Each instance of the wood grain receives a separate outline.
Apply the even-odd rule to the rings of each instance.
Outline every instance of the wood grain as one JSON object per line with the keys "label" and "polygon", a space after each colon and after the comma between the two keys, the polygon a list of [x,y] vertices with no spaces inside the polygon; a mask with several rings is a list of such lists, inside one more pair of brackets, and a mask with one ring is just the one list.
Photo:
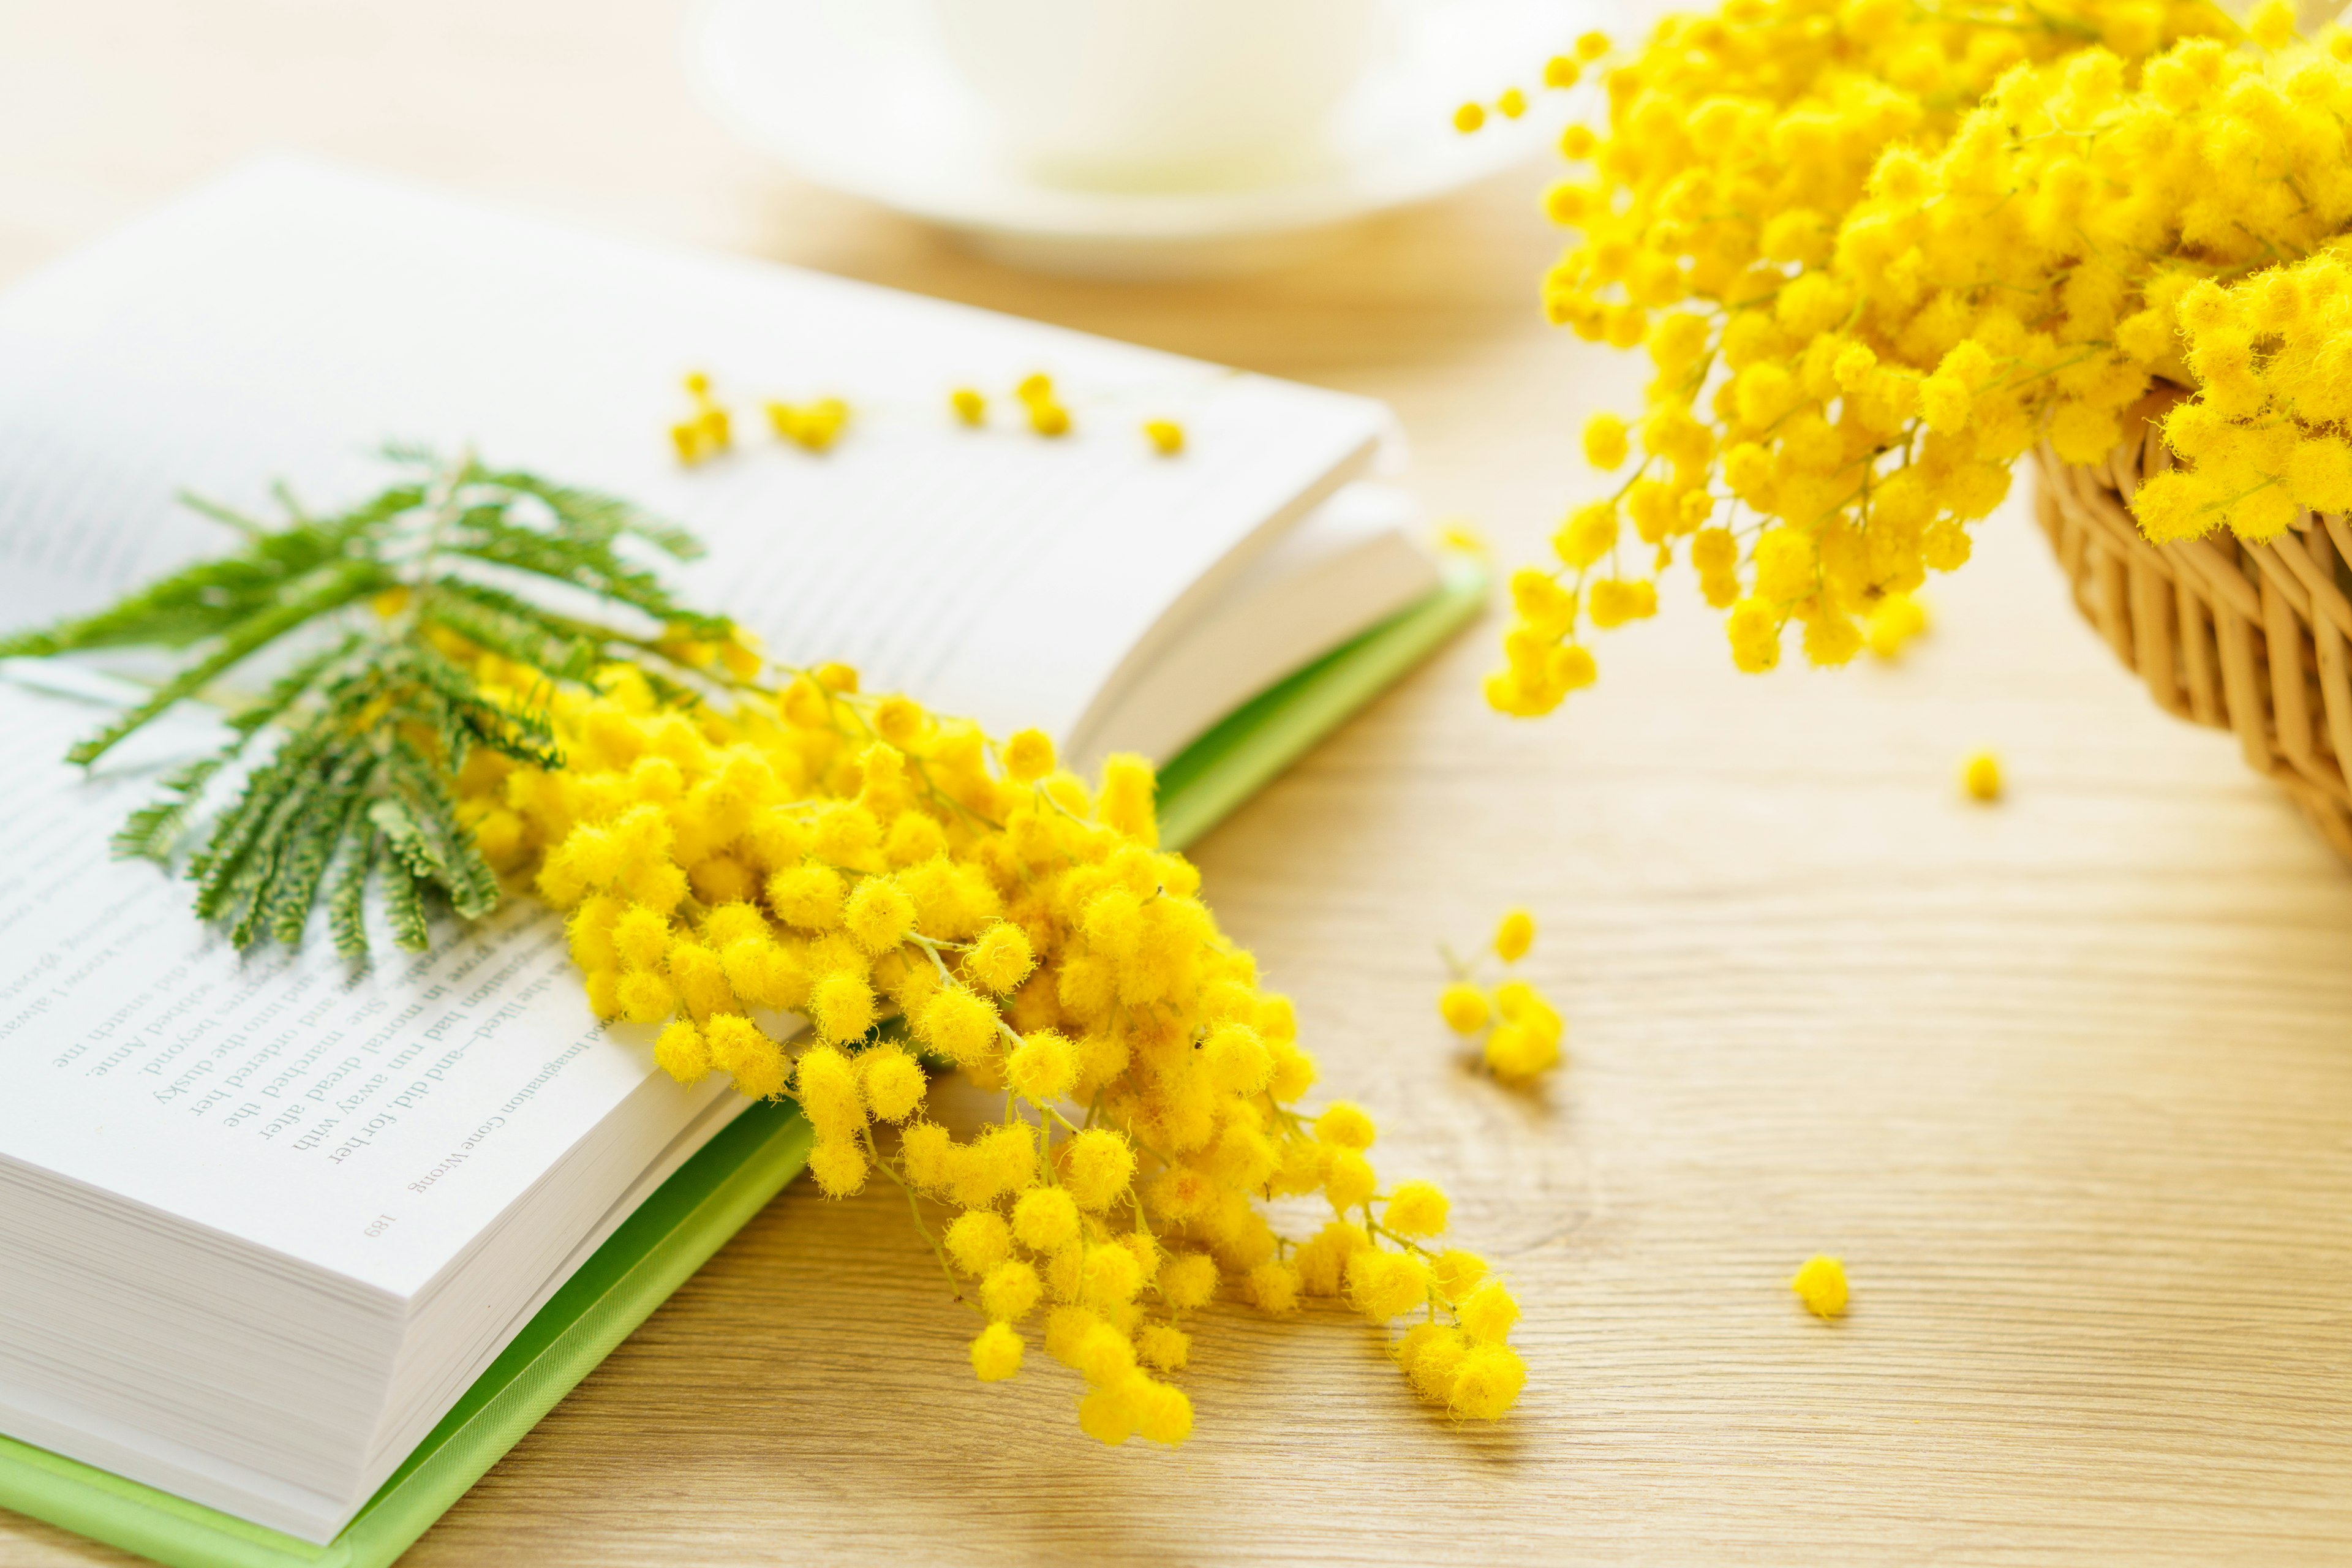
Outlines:
{"label": "wood grain", "polygon": [[[1982,532],[1976,563],[1934,592],[1938,627],[1901,666],[1743,679],[1689,598],[1603,645],[1604,682],[1549,723],[1511,725],[1475,700],[1494,628],[1481,628],[1382,701],[1201,847],[1209,896],[1298,1005],[1330,1084],[1380,1114],[1383,1170],[1438,1177],[1454,1192],[1460,1235],[1494,1251],[1526,1301],[1527,1401],[1500,1429],[1454,1430],[1413,1406],[1361,1325],[1217,1315],[1199,1336],[1196,1438],[1179,1453],[1098,1450],[1078,1436],[1059,1372],[982,1390],[961,1367],[962,1321],[891,1203],[788,1191],[418,1543],[410,1563],[922,1563],[2343,1560],[2352,1529],[2352,878],[2221,737],[2162,715],[2076,616],[2018,496]],[[1588,407],[1634,397],[1631,368],[1540,326],[1533,282],[1553,242],[1533,215],[1538,170],[1363,231],[1322,262],[1264,279],[1143,288],[1027,278],[964,258],[931,234],[797,184],[733,145],[691,103],[675,65],[679,6],[613,3],[12,0],[0,10],[0,271],[13,277],[255,148],[292,145],[620,231],[730,247],[1389,398],[1414,439],[1414,482],[1436,510],[1475,518],[1514,560],[1580,490],[1571,435]],[[1533,967],[1570,1016],[1573,1064],[1536,1096],[1514,1097],[1468,1071],[1433,1014],[1438,939],[1473,940],[1514,900],[1544,919]],[[1806,1319],[1781,1281],[1812,1250],[1846,1257],[1855,1304],[1834,1327]],[[0,1565],[127,1562],[32,1521],[0,1517]],[[2000,750],[2014,787],[1996,809],[1962,804],[1953,770],[1976,744]]]}

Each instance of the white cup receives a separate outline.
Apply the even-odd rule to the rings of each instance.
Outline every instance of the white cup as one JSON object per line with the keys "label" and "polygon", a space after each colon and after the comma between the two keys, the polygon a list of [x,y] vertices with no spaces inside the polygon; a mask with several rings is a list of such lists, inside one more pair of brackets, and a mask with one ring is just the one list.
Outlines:
{"label": "white cup", "polygon": [[1312,158],[1337,106],[1362,75],[1370,58],[1383,0],[930,0],[949,61],[989,109],[1011,150],[1039,179],[1091,189],[1174,190],[1234,187],[1271,178]]}

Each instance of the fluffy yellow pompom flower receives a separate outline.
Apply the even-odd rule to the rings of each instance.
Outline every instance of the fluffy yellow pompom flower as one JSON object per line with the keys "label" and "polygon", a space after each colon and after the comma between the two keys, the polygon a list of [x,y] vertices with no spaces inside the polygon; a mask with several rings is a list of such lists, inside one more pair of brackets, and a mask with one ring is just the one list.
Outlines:
{"label": "fluffy yellow pompom flower", "polygon": [[941,988],[924,1005],[914,1024],[918,1037],[950,1060],[961,1063],[977,1061],[997,1037],[999,1025],[996,1012],[986,1001],[962,987]]}
{"label": "fluffy yellow pompom flower", "polygon": [[1127,1189],[1136,1171],[1136,1156],[1128,1140],[1109,1129],[1094,1128],[1078,1131],[1065,1146],[1065,1188],[1079,1205],[1092,1212],[1106,1208]]}
{"label": "fluffy yellow pompom flower", "polygon": [[1268,1259],[1251,1269],[1244,1282],[1250,1300],[1260,1310],[1275,1316],[1287,1315],[1297,1310],[1303,1287],[1298,1270],[1295,1265],[1278,1259]]}
{"label": "fluffy yellow pompom flower", "polygon": [[1647,581],[1604,578],[1591,584],[1587,590],[1588,612],[1594,626],[1607,630],[1633,620],[1645,618],[1656,613],[1655,585]]}
{"label": "fluffy yellow pompom flower", "polygon": [[1383,1227],[1400,1237],[1423,1237],[1440,1234],[1446,1228],[1450,1204],[1441,1189],[1425,1181],[1415,1180],[1400,1183],[1391,1193],[1382,1213]]}
{"label": "fluffy yellow pompom flower", "polygon": [[1080,1254],[1080,1294],[1085,1303],[1099,1312],[1115,1313],[1123,1310],[1141,1287],[1141,1270],[1133,1250],[1115,1242],[1084,1247]]}
{"label": "fluffy yellow pompom flower", "polygon": [[693,1083],[706,1076],[711,1066],[709,1050],[699,1032],[692,1023],[679,1019],[666,1026],[657,1039],[656,1048],[656,1063],[673,1078],[683,1083]]}
{"label": "fluffy yellow pompom flower", "polygon": [[821,1139],[852,1137],[866,1126],[866,1108],[857,1068],[844,1052],[831,1046],[820,1046],[804,1052],[796,1065],[794,1082],[799,1103]]}
{"label": "fluffy yellow pompom flower", "polygon": [[1559,1063],[1561,1057],[1558,1037],[1522,1025],[1507,1022],[1490,1031],[1482,1047],[1483,1059],[1499,1080],[1512,1084],[1526,1084]]}
{"label": "fluffy yellow pompom flower", "polygon": [[610,944],[625,963],[633,968],[648,969],[659,963],[668,947],[672,930],[669,921],[658,911],[642,905],[630,905],[613,920],[610,929]]}
{"label": "fluffy yellow pompom flower", "polygon": [[1017,732],[1007,741],[1003,749],[1004,764],[1008,774],[1014,782],[1024,784],[1034,783],[1052,772],[1055,764],[1055,752],[1052,740],[1041,731],[1031,729]]}
{"label": "fluffy yellow pompom flower", "polygon": [[1456,1321],[1473,1341],[1482,1343],[1501,1343],[1519,1319],[1519,1309],[1516,1300],[1499,1282],[1489,1279],[1459,1294],[1456,1304]]}
{"label": "fluffy yellow pompom flower", "polygon": [[1377,1176],[1369,1161],[1356,1149],[1340,1148],[1331,1151],[1323,1169],[1323,1193],[1336,1212],[1343,1214],[1370,1203],[1377,1186]]}
{"label": "fluffy yellow pompom flower", "polygon": [[1535,933],[1533,916],[1525,910],[1515,909],[1506,913],[1498,924],[1493,941],[1494,952],[1507,963],[1517,962],[1530,949]]}
{"label": "fluffy yellow pompom flower", "polygon": [[1961,769],[1962,790],[1972,799],[1981,803],[1990,803],[2000,798],[2004,789],[2002,772],[1999,758],[1990,751],[1979,751],[1966,758]]}
{"label": "fluffy yellow pompom flower", "polygon": [[1054,1030],[1045,1029],[1032,1031],[1005,1060],[1006,1079],[1016,1092],[1034,1104],[1044,1105],[1065,1098],[1075,1085],[1078,1068],[1077,1055],[1071,1042]]}
{"label": "fluffy yellow pompom flower", "polygon": [[1006,1380],[1017,1375],[1022,1363],[1024,1343],[1019,1336],[1005,1321],[992,1321],[971,1342],[969,1353],[971,1366],[980,1381],[992,1382]]}
{"label": "fluffy yellow pompom flower", "polygon": [[1370,1148],[1376,1140],[1376,1127],[1361,1108],[1350,1102],[1341,1101],[1329,1106],[1314,1122],[1314,1132],[1318,1141],[1341,1150],[1359,1151]]}
{"label": "fluffy yellow pompom flower", "polygon": [[1467,1340],[1457,1329],[1434,1321],[1418,1323],[1391,1347],[1391,1353],[1399,1364],[1414,1394],[1425,1403],[1444,1407],[1449,1403],[1457,1373],[1470,1348]]}
{"label": "fluffy yellow pompom flower", "polygon": [[1571,513],[1553,540],[1555,551],[1567,566],[1580,569],[1594,564],[1614,548],[1621,531],[1621,520],[1613,503],[1599,502],[1582,507]]}
{"label": "fluffy yellow pompom flower", "polygon": [[1034,954],[1026,932],[1018,925],[1002,921],[985,931],[966,958],[965,970],[985,988],[1000,994],[1011,992],[1025,979],[1034,965]]}
{"label": "fluffy yellow pompom flower", "polygon": [[1456,982],[1445,987],[1439,996],[1439,1011],[1449,1027],[1457,1033],[1472,1034],[1485,1026],[1490,1016],[1490,1004],[1485,992],[1476,985],[1465,982]]}
{"label": "fluffy yellow pompom flower", "polygon": [[1254,1097],[1265,1088],[1273,1069],[1273,1058],[1255,1029],[1247,1025],[1229,1023],[1213,1029],[1202,1044],[1202,1058],[1211,1082],[1219,1089],[1245,1098]]}
{"label": "fluffy yellow pompom flower", "polygon": [[1139,1331],[1136,1340],[1136,1350],[1139,1360],[1156,1370],[1165,1373],[1181,1371],[1189,1359],[1190,1337],[1171,1324],[1147,1323]]}
{"label": "fluffy yellow pompom flower", "polygon": [[1420,1258],[1409,1253],[1366,1249],[1349,1259],[1344,1275],[1349,1304],[1373,1321],[1385,1321],[1427,1305],[1429,1294],[1428,1268]]}
{"label": "fluffy yellow pompom flower", "polygon": [[1874,656],[1886,661],[1897,658],[1911,641],[1925,634],[1929,624],[1926,607],[1914,595],[1896,592],[1885,595],[1867,615],[1866,643]]}
{"label": "fluffy yellow pompom flower", "polygon": [[2263,48],[2274,51],[2283,48],[2295,38],[2295,7],[2286,0],[2263,0],[2247,14],[2246,27],[2249,36]]}
{"label": "fluffy yellow pompom flower", "polygon": [[839,924],[847,890],[845,881],[835,868],[825,865],[812,863],[791,867],[772,875],[764,887],[768,900],[779,921],[812,932],[831,930]]}
{"label": "fluffy yellow pompom flower", "polygon": [[982,1304],[992,1320],[1004,1322],[1016,1321],[1034,1309],[1045,1290],[1034,1267],[1025,1260],[1007,1259],[990,1268],[981,1288]]}
{"label": "fluffy yellow pompom flower", "polygon": [[1626,422],[1614,414],[1601,412],[1590,416],[1583,427],[1582,447],[1587,461],[1596,468],[1612,470],[1622,465],[1628,454]]}
{"label": "fluffy yellow pompom flower", "polygon": [[837,1043],[861,1038],[873,1026],[877,1017],[875,994],[866,982],[850,970],[837,970],[820,978],[810,992],[809,1015],[821,1040]]}
{"label": "fluffy yellow pompom flower", "polygon": [[947,1227],[942,1239],[949,1256],[962,1271],[976,1276],[983,1276],[1011,1257],[1013,1233],[1003,1216],[989,1209],[977,1209],[963,1213]]}
{"label": "fluffy yellow pompom flower", "polygon": [[1843,1315],[1848,1302],[1848,1283],[1840,1258],[1818,1254],[1802,1264],[1789,1283],[1809,1311],[1824,1320]]}
{"label": "fluffy yellow pompom flower", "polygon": [[851,1138],[820,1139],[809,1155],[809,1170],[824,1194],[837,1199],[851,1196],[862,1189],[870,1167],[864,1147]]}
{"label": "fluffy yellow pompom flower", "polygon": [[622,1016],[633,1023],[648,1025],[660,1023],[670,1016],[678,1005],[677,994],[664,977],[649,970],[634,970],[621,976],[616,994]]}
{"label": "fluffy yellow pompom flower", "polygon": [[1471,1347],[1454,1368],[1446,1402],[1449,1411],[1457,1416],[1489,1421],[1500,1419],[1515,1404],[1526,1382],[1526,1364],[1515,1352],[1500,1344],[1483,1344]]}
{"label": "fluffy yellow pompom flower", "polygon": [[867,1049],[858,1059],[860,1080],[866,1100],[875,1118],[887,1122],[901,1122],[920,1106],[929,1085],[919,1063],[897,1047],[885,1045]]}
{"label": "fluffy yellow pompom flower", "polygon": [[969,426],[978,426],[985,421],[987,404],[985,396],[974,388],[962,387],[952,390],[950,399],[951,410],[960,422]]}
{"label": "fluffy yellow pompom flower", "polygon": [[1432,1263],[1432,1278],[1436,1289],[1450,1300],[1458,1302],[1487,1277],[1487,1266],[1482,1257],[1455,1247],[1441,1253]]}
{"label": "fluffy yellow pompom flower", "polygon": [[862,879],[847,900],[843,911],[845,928],[870,952],[879,952],[900,946],[916,922],[914,904],[898,882],[885,876]]}
{"label": "fluffy yellow pompom flower", "polygon": [[764,405],[772,428],[780,438],[810,452],[821,453],[832,447],[851,415],[847,405],[838,398],[825,397],[803,405],[772,401]]}
{"label": "fluffy yellow pompom flower", "polygon": [[1751,597],[1736,604],[1727,625],[1736,667],[1744,673],[1761,673],[1776,668],[1780,654],[1781,619],[1766,605]]}
{"label": "fluffy yellow pompom flower", "polygon": [[1153,419],[1144,423],[1141,427],[1142,432],[1156,452],[1161,457],[1173,457],[1181,453],[1185,446],[1185,434],[1182,426],[1174,421],[1166,419]]}
{"label": "fluffy yellow pompom flower", "polygon": [[1013,1229],[1024,1246],[1039,1253],[1054,1253],[1067,1246],[1081,1235],[1081,1217],[1077,1205],[1069,1193],[1060,1187],[1038,1187],[1024,1193],[1013,1209]]}
{"label": "fluffy yellow pompom flower", "polygon": [[752,1098],[772,1098],[783,1092],[789,1062],[774,1041],[748,1018],[735,1014],[710,1018],[704,1031],[710,1066],[731,1076],[739,1091]]}
{"label": "fluffy yellow pompom flower", "polygon": [[1176,1311],[1194,1310],[1205,1305],[1213,1298],[1220,1274],[1215,1258],[1206,1253],[1188,1252],[1171,1258],[1160,1269],[1160,1287],[1163,1298]]}

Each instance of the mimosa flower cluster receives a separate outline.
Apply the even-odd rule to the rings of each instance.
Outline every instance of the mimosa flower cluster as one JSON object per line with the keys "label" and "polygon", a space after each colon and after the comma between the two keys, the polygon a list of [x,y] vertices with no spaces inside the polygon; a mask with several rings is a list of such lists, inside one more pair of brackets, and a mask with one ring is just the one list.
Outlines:
{"label": "mimosa flower cluster", "polygon": [[[2181,355],[2182,308],[2273,262],[2305,256],[2342,226],[2346,200],[2341,68],[2328,51],[2294,44],[2289,13],[2274,0],[2250,25],[2265,55],[2210,5],[2129,0],[1937,10],[1895,0],[1731,0],[1717,16],[1669,17],[1640,54],[1607,73],[1608,132],[1571,125],[1561,152],[1591,173],[1550,190],[1549,212],[1579,237],[1544,282],[1547,312],[1587,339],[1647,351],[1656,373],[1639,418],[1595,415],[1582,435],[1588,460],[1628,475],[1612,495],[1573,510],[1552,542],[1559,563],[1516,574],[1507,667],[1488,680],[1488,700],[1511,714],[1544,713],[1597,673],[1580,634],[1654,614],[1659,573],[1686,560],[1706,601],[1726,610],[1734,661],[1749,672],[1772,668],[1791,625],[1812,662],[1842,664],[1864,646],[1875,606],[1969,558],[1969,526],[2006,497],[2011,463],[2039,439],[2072,461],[2105,455],[2156,377],[2259,376],[2261,340],[2239,349],[2217,307],[2211,364]],[[2245,428],[2263,416],[2242,384],[2223,434],[2203,415],[2218,472],[2193,496],[2156,498],[2210,522],[2253,482]]]}
{"label": "mimosa flower cluster", "polygon": [[[814,1127],[813,1178],[836,1198],[881,1178],[904,1189],[956,1292],[982,1319],[968,1354],[982,1382],[1013,1377],[1034,1342],[1082,1375],[1081,1427],[1103,1442],[1184,1440],[1192,1407],[1173,1380],[1191,1358],[1190,1323],[1222,1291],[1283,1316],[1309,1297],[1338,1297],[1374,1322],[1417,1320],[1393,1348],[1417,1394],[1455,1415],[1493,1420],[1515,1403],[1526,1369],[1507,1342],[1517,1306],[1476,1255],[1445,1247],[1447,1197],[1424,1181],[1382,1184],[1368,1156],[1376,1129],[1355,1105],[1299,1109],[1318,1077],[1288,999],[1264,987],[1253,957],[1220,932],[1189,861],[1158,847],[1152,769],[1137,757],[1113,757],[1092,785],[1061,767],[1048,738],[1028,731],[1001,742],[901,697],[864,695],[852,670],[830,665],[763,689],[759,652],[733,638],[670,649],[734,699],[687,707],[666,701],[635,666],[608,666],[589,690],[558,691],[548,712],[566,765],[549,770],[476,751],[459,777],[459,811],[489,862],[568,912],[571,946],[597,1013],[656,1030],[656,1059],[682,1081],[725,1073],[742,1094],[794,1100]],[[1001,1120],[963,1140],[926,1114],[929,1071],[950,1065],[1003,1099]],[[485,691],[521,704],[544,687],[497,656],[457,648]],[[1331,1218],[1303,1238],[1276,1233],[1267,1202],[1320,1195]]]}
{"label": "mimosa flower cluster", "polygon": [[[691,559],[693,537],[621,500],[480,461],[394,448],[395,482],[351,509],[267,522],[201,503],[239,535],[228,552],[186,564],[98,611],[8,638],[20,658],[140,647],[178,662],[170,676],[68,753],[87,764],[298,630],[311,646],[228,715],[220,742],[173,770],[114,837],[115,850],[190,871],[195,910],[238,947],[300,942],[322,909],[339,951],[363,961],[375,910],[401,946],[429,947],[437,910],[477,920],[528,889],[561,908],[593,1011],[638,1027],[660,1068],[687,1082],[722,1073],[746,1096],[793,1100],[814,1133],[809,1169],[824,1194],[851,1195],[877,1175],[902,1187],[957,1296],[981,1318],[969,1362],[983,1382],[1014,1376],[1034,1338],[1084,1376],[1079,1424],[1099,1440],[1181,1442],[1191,1429],[1189,1323],[1222,1292],[1284,1315],[1310,1297],[1340,1297],[1374,1323],[1418,1320],[1391,1348],[1417,1394],[1456,1416],[1496,1420],[1514,1405],[1527,1373],[1507,1342],[1518,1307],[1479,1257],[1444,1246],[1450,1205],[1428,1182],[1381,1183],[1368,1156],[1376,1129],[1356,1105],[1300,1109],[1318,1075],[1287,999],[1263,987],[1254,958],[1218,931],[1191,864],[1159,847],[1153,769],[1116,756],[1090,787],[1036,731],[999,742],[901,696],[866,697],[846,667],[782,673],[733,623],[677,602],[622,543]],[[999,1121],[962,1139],[926,1113],[931,1073],[952,1067],[1005,1099]],[[1277,1234],[1267,1206],[1277,1198],[1331,1216],[1302,1238]],[[695,438],[723,443],[730,421],[701,382]],[[582,616],[580,590],[606,602],[619,625]]]}
{"label": "mimosa flower cluster", "polygon": [[[2196,395],[2176,405],[2163,421],[2167,443],[2185,465],[2144,483],[2133,500],[2143,530],[2156,541],[2200,535],[2221,522],[2243,538],[2266,540],[2294,522],[2299,509],[2338,512],[2352,508],[2352,272],[2334,236],[2315,256],[2232,279],[2201,278],[2179,294],[2176,308],[2183,361],[2192,374]],[[2341,204],[2347,174],[2339,158],[2329,179],[2313,181]],[[2332,87],[2330,114],[2339,121],[2348,110],[2341,85]]]}
{"label": "mimosa flower cluster", "polygon": [[[1444,953],[1454,976],[1437,999],[1439,1014],[1456,1034],[1482,1038],[1481,1052],[1487,1068],[1504,1082],[1525,1085],[1562,1061],[1565,1022],[1544,994],[1525,982],[1510,978],[1490,987],[1479,982],[1476,963],[1457,961],[1450,952]],[[1489,946],[1507,969],[1526,957],[1537,931],[1530,913],[1516,909],[1502,917]]]}

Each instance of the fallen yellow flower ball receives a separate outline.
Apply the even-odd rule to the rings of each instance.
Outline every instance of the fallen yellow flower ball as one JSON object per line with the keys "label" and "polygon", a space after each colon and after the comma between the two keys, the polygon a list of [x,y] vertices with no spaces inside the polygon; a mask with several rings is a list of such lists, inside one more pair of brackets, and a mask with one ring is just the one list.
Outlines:
{"label": "fallen yellow flower ball", "polygon": [[1884,661],[1896,659],[1911,641],[1925,634],[1929,625],[1926,605],[1911,593],[1890,592],[1883,595],[1865,617],[1865,640],[1873,654]]}
{"label": "fallen yellow flower ball", "polygon": [[779,437],[810,452],[821,453],[830,449],[851,414],[847,405],[838,398],[826,397],[803,406],[773,400],[764,406],[772,429]]}
{"label": "fallen yellow flower ball", "polygon": [[689,467],[729,449],[731,444],[730,416],[712,396],[710,381],[706,373],[697,372],[685,376],[683,384],[695,407],[692,415],[670,426],[670,435],[679,463]]}
{"label": "fallen yellow flower ball", "polygon": [[1507,963],[1518,962],[1530,948],[1535,933],[1534,919],[1527,910],[1516,909],[1506,913],[1498,924],[1494,939],[1494,948],[1498,957]]}
{"label": "fallen yellow flower ball", "polygon": [[1806,1261],[1790,1279],[1789,1283],[1809,1311],[1822,1319],[1836,1318],[1844,1314],[1849,1298],[1848,1283],[1840,1258],[1818,1254]]}
{"label": "fallen yellow flower ball", "polygon": [[1459,1034],[1472,1034],[1484,1026],[1490,1017],[1490,1005],[1485,992],[1475,984],[1465,982],[1457,982],[1447,986],[1441,994],[1438,1005],[1440,1013],[1450,1028]]}
{"label": "fallen yellow flower ball", "polygon": [[1976,801],[1989,803],[1999,799],[2003,792],[2002,772],[1998,757],[1990,751],[1982,751],[1969,756],[1963,766],[1961,779],[1966,793]]}
{"label": "fallen yellow flower ball", "polygon": [[[1453,1032],[1469,1037],[1487,1028],[1480,1051],[1488,1069],[1507,1084],[1524,1085],[1563,1060],[1564,1021],[1549,1001],[1530,984],[1508,979],[1489,991],[1475,978],[1475,963],[1465,964],[1443,949],[1456,978],[1439,994],[1438,1011]],[[1491,951],[1507,965],[1515,963],[1529,952],[1536,928],[1530,912],[1515,908],[1502,918],[1491,941]]]}

